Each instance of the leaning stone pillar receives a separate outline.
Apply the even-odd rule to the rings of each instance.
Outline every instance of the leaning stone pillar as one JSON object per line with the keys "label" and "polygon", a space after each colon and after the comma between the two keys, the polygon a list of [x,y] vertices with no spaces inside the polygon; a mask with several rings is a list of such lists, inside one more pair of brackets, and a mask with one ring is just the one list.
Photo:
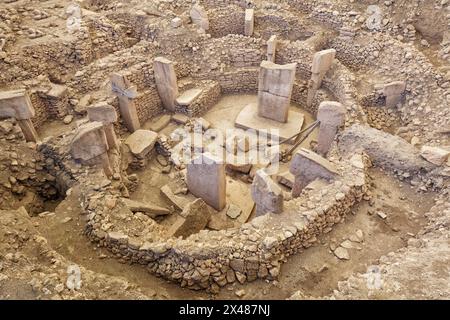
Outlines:
{"label": "leaning stone pillar", "polygon": [[290,105],[297,64],[278,65],[268,61],[262,61],[260,68],[258,98],[258,115],[262,117],[277,121],[282,123],[286,123],[288,119]]}
{"label": "leaning stone pillar", "polygon": [[246,9],[245,12],[245,19],[244,34],[247,36],[252,36],[254,31],[254,9]]}
{"label": "leaning stone pillar", "polygon": [[277,36],[273,34],[267,42],[267,61],[274,62],[275,62],[276,51],[277,43]]}
{"label": "leaning stone pillar", "polygon": [[338,102],[330,101],[323,101],[319,106],[318,110],[317,119],[320,123],[318,139],[318,144],[316,150],[318,153],[324,156],[327,154],[332,144],[339,129],[343,124],[345,120],[346,109],[343,105]]}
{"label": "leaning stone pillar", "polygon": [[32,123],[31,119],[35,114],[35,110],[32,104],[28,94],[25,89],[19,89],[10,91],[0,92],[0,118],[15,118],[19,125],[25,138],[29,142],[37,142],[39,139],[38,135]]}
{"label": "leaning stone pillar", "polygon": [[119,147],[119,141],[114,130],[114,123],[118,120],[116,111],[114,107],[105,103],[101,103],[88,107],[87,111],[89,120],[92,121],[97,121],[103,123],[107,141],[110,149]]}
{"label": "leaning stone pillar", "polygon": [[187,185],[190,192],[197,197],[201,198],[209,205],[219,211],[225,208],[226,204],[226,184],[225,165],[222,160],[210,154],[205,153],[194,159],[187,165]]}
{"label": "leaning stone pillar", "polygon": [[311,106],[315,97],[317,91],[320,87],[322,83],[324,77],[326,73],[331,67],[335,58],[336,53],[336,49],[329,49],[320,51],[315,54],[313,58],[312,66],[311,70],[312,74],[311,79],[309,83],[308,88],[307,106]]}
{"label": "leaning stone pillar", "polygon": [[71,143],[71,154],[74,159],[79,160],[83,163],[87,163],[88,161],[98,157],[100,160],[104,171],[107,176],[112,177],[113,173],[107,152],[108,150],[108,144],[102,122],[90,122],[79,127],[78,130]]}
{"label": "leaning stone pillar", "polygon": [[175,112],[176,99],[178,95],[178,89],[177,78],[173,62],[163,57],[156,57],[154,60],[154,68],[155,80],[158,92],[161,99],[164,107],[171,112]]}
{"label": "leaning stone pillar", "polygon": [[385,85],[383,89],[383,94],[385,95],[386,99],[386,106],[389,107],[395,107],[401,100],[402,96],[406,89],[406,82],[404,81],[395,81]]}
{"label": "leaning stone pillar", "polygon": [[284,201],[284,197],[282,189],[274,182],[264,169],[261,169],[256,172],[252,185],[251,190],[252,198],[256,205],[256,216],[263,215],[269,213],[282,213]]}
{"label": "leaning stone pillar", "polygon": [[130,132],[134,132],[140,128],[140,124],[136,108],[134,104],[133,99],[137,97],[137,92],[136,87],[131,85],[127,79],[122,75],[118,73],[114,73],[111,77],[112,91],[118,96],[120,113],[124,121],[127,128]]}
{"label": "leaning stone pillar", "polygon": [[294,185],[292,191],[292,195],[294,198],[299,197],[303,189],[310,183],[317,179],[332,180],[338,173],[333,163],[317,154],[305,148],[301,148],[294,156],[290,166],[290,171],[295,177]]}

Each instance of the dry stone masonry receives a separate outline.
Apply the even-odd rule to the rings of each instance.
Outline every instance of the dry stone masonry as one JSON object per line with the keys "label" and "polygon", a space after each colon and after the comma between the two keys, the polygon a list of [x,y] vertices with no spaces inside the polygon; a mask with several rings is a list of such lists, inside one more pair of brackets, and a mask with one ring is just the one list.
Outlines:
{"label": "dry stone masonry", "polygon": [[[230,1],[226,0],[121,2],[114,0],[76,1],[3,1],[0,5],[0,280],[0,298],[52,299],[180,297],[205,298],[204,292],[184,291],[163,281],[144,281],[147,286],[134,282],[141,269],[192,290],[204,290],[220,299],[244,298],[267,299],[285,297],[302,287],[293,297],[308,298],[324,290],[333,294],[322,298],[405,298],[448,297],[446,276],[439,267],[449,260],[448,237],[450,168],[449,47],[447,1],[385,1],[374,5],[347,0]],[[372,265],[387,279],[381,288],[367,290],[367,277],[378,273],[355,274],[337,285],[330,278]],[[76,252],[83,283],[70,283],[67,273],[75,268],[64,255],[75,247],[85,248]],[[86,261],[95,262],[96,269],[120,274],[125,280],[88,271]],[[419,265],[428,276],[417,280],[413,272]],[[256,288],[245,283],[261,279]],[[57,242],[58,252],[50,248]]]}

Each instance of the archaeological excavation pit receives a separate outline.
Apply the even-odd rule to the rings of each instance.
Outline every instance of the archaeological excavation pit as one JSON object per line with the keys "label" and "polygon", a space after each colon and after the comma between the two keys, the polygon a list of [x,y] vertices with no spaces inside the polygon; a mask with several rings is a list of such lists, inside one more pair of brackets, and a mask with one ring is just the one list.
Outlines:
{"label": "archaeological excavation pit", "polygon": [[[146,1],[123,3],[116,1],[46,1],[5,1],[0,4],[0,226],[0,276],[0,297],[26,299],[102,299],[106,298],[151,299],[334,299],[449,298],[448,275],[431,265],[449,261],[448,235],[450,158],[449,59],[445,15],[432,6],[399,0],[373,6],[343,0],[329,1]],[[41,275],[33,277],[32,285],[23,284],[32,277],[28,270],[42,262],[28,249],[37,247],[49,253],[47,263],[58,260],[57,277],[45,277],[52,270],[43,263]],[[423,288],[417,292],[412,267],[436,275],[423,280]],[[425,20],[433,19],[436,31],[414,19],[408,12],[422,13]],[[81,270],[83,282],[69,282],[73,270]],[[383,285],[367,285],[367,277],[383,277]],[[440,288],[441,295],[426,289],[432,284]],[[97,278],[110,289],[102,291]],[[396,262],[401,273],[389,267]],[[116,289],[125,284],[129,290]]]}

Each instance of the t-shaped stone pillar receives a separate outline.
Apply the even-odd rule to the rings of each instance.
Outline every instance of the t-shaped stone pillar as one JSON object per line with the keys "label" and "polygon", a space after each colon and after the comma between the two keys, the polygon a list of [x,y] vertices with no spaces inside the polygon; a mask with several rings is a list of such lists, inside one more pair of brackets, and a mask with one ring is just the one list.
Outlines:
{"label": "t-shaped stone pillar", "polygon": [[100,103],[95,105],[88,107],[87,111],[89,120],[92,121],[97,121],[103,123],[104,129],[106,136],[109,148],[117,148],[119,145],[119,140],[118,140],[114,130],[114,123],[118,120],[116,111],[114,107],[109,105],[105,103]]}
{"label": "t-shaped stone pillar", "polygon": [[260,68],[258,98],[258,115],[262,117],[277,121],[282,123],[286,123],[288,119],[290,105],[297,64],[278,65],[269,61],[262,61]]}
{"label": "t-shaped stone pillar", "polygon": [[32,123],[31,118],[35,115],[35,111],[30,99],[25,89],[18,89],[20,90],[15,90],[3,92],[0,92],[0,118],[15,118],[20,126],[25,138],[27,142],[36,142],[39,140],[38,135]]}
{"label": "t-shaped stone pillar", "polygon": [[245,12],[245,17],[244,34],[247,36],[252,36],[254,31],[254,9],[246,9]]}
{"label": "t-shaped stone pillar", "polygon": [[197,197],[201,198],[208,204],[220,212],[226,205],[226,186],[225,165],[222,160],[208,153],[205,153],[194,159],[187,165],[187,185],[190,192]]}
{"label": "t-shaped stone pillar", "polygon": [[315,53],[313,59],[311,71],[312,73],[311,79],[309,83],[308,88],[307,106],[311,106],[315,97],[317,91],[320,87],[322,83],[324,77],[326,73],[331,67],[335,58],[336,53],[336,49],[329,49],[321,51]]}
{"label": "t-shaped stone pillar", "polygon": [[192,20],[193,23],[202,29],[206,31],[209,29],[209,21],[208,16],[206,11],[203,7],[198,4],[196,4],[191,8],[190,12],[190,16]]}
{"label": "t-shaped stone pillar", "polygon": [[97,157],[100,157],[105,174],[110,177],[114,174],[110,164],[109,158],[107,153],[108,149],[108,144],[102,122],[90,122],[79,127],[78,130],[71,143],[71,152],[73,159],[80,160],[84,163]]}
{"label": "t-shaped stone pillar", "polygon": [[283,210],[284,198],[282,189],[274,182],[264,169],[261,169],[256,172],[251,188],[252,198],[256,205],[256,215],[258,216],[263,215],[269,213],[282,213]]}
{"label": "t-shaped stone pillar", "polygon": [[267,42],[267,61],[274,62],[275,62],[276,51],[277,43],[277,36],[273,34]]}
{"label": "t-shaped stone pillar", "polygon": [[137,97],[137,91],[136,87],[131,85],[131,84],[126,78],[126,77],[118,73],[113,73],[111,79],[112,91],[118,96],[120,113],[124,121],[127,128],[130,132],[134,132],[140,128],[140,124],[135,104],[134,105],[133,99]]}
{"label": "t-shaped stone pillar", "polygon": [[158,92],[163,104],[166,109],[170,111],[175,112],[176,99],[178,95],[178,91],[177,78],[173,63],[173,62],[163,57],[156,57],[154,60],[154,70],[155,80]]}
{"label": "t-shaped stone pillar", "polygon": [[320,123],[318,139],[318,144],[316,150],[318,153],[325,156],[328,152],[334,140],[340,126],[342,126],[345,120],[346,109],[343,105],[338,102],[328,101],[323,101],[319,106],[318,110],[317,119]]}
{"label": "t-shaped stone pillar", "polygon": [[303,189],[310,183],[319,178],[329,180],[333,179],[338,173],[335,166],[331,162],[317,154],[307,149],[301,148],[294,156],[290,166],[290,171],[295,177],[294,185],[292,191],[292,195],[294,198],[299,197]]}
{"label": "t-shaped stone pillar", "polygon": [[401,101],[402,95],[405,92],[406,88],[406,82],[404,81],[395,81],[385,85],[383,89],[383,94],[385,95],[386,99],[386,106],[389,107],[394,107]]}

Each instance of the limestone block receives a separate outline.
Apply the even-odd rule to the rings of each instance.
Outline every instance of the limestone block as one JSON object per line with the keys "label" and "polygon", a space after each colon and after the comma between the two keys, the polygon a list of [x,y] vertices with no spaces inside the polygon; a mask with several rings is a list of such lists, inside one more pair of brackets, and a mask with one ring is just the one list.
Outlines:
{"label": "limestone block", "polygon": [[176,100],[178,95],[178,91],[177,78],[174,67],[173,62],[163,57],[156,57],[154,60],[154,68],[155,80],[158,92],[165,108],[171,111],[175,111]]}
{"label": "limestone block", "polygon": [[404,81],[395,81],[385,85],[383,89],[383,94],[385,95],[386,99],[386,106],[389,107],[394,107],[401,101],[402,95],[405,92],[406,88],[406,82]]}
{"label": "limestone block", "polygon": [[311,71],[313,73],[326,73],[331,67],[335,58],[336,53],[336,49],[326,49],[328,50],[323,50],[318,52],[314,54],[313,61]]}
{"label": "limestone block", "polygon": [[276,35],[272,35],[267,42],[267,61],[274,62],[275,62],[276,51],[277,43],[277,37]]}
{"label": "limestone block", "polygon": [[170,227],[169,231],[169,235],[176,237],[181,237],[185,238],[202,230],[206,227],[211,217],[212,209],[201,199],[197,199],[189,204],[183,209],[183,211],[172,226]]}
{"label": "limestone block", "polygon": [[421,149],[421,153],[420,154],[423,158],[429,162],[439,166],[445,164],[450,155],[450,149],[448,150],[443,149],[438,147],[427,146],[423,146]]}
{"label": "limestone block", "polygon": [[251,188],[252,196],[253,201],[256,203],[256,212],[257,216],[262,215],[268,213],[281,213],[283,209],[284,198],[282,189],[277,185],[265,171],[264,169],[261,169],[256,172]]}
{"label": "limestone block", "polygon": [[292,193],[293,197],[298,197],[303,189],[311,182],[318,179],[332,180],[338,173],[335,165],[328,160],[313,152],[302,147],[294,156],[290,166],[290,171],[295,177]]}
{"label": "limestone block", "polygon": [[132,154],[139,158],[144,158],[153,149],[155,144],[157,140],[158,134],[155,132],[148,130],[138,129],[125,140],[125,143],[129,148]]}
{"label": "limestone block", "polygon": [[258,99],[258,115],[262,117],[284,123],[288,121],[289,110],[296,69],[297,64],[278,65],[268,61],[263,61],[261,64],[259,80]]}
{"label": "limestone block", "polygon": [[117,113],[114,107],[105,103],[101,103],[94,105],[87,108],[88,117],[90,121],[96,121],[101,122],[104,124],[109,124],[117,122],[118,118]]}
{"label": "limestone block", "polygon": [[187,183],[189,191],[195,196],[203,199],[208,204],[220,212],[226,206],[226,186],[225,165],[222,160],[210,154],[206,153],[193,160],[187,165]]}
{"label": "limestone block", "polygon": [[25,89],[16,90],[0,92],[0,118],[14,118],[18,120],[22,120],[31,119],[35,115],[35,111],[33,107],[30,99]]}
{"label": "limestone block", "polygon": [[319,154],[326,155],[328,152],[334,140],[340,126],[342,126],[345,121],[346,109],[343,105],[338,102],[330,101],[325,101],[320,104],[318,109],[317,120],[320,121],[320,126],[319,130],[317,151]]}
{"label": "limestone block", "polygon": [[209,21],[208,16],[206,11],[203,7],[198,4],[196,4],[191,8],[190,12],[190,16],[194,24],[206,31],[209,29]]}
{"label": "limestone block", "polygon": [[78,130],[71,143],[71,153],[74,159],[79,159],[85,161],[92,159],[103,154],[107,152],[108,148],[108,144],[106,138],[103,128],[103,124],[100,122],[90,122],[80,126]]}
{"label": "limestone block", "polygon": [[254,9],[246,9],[245,12],[245,21],[244,34],[247,36],[251,36],[253,35],[254,27]]}

